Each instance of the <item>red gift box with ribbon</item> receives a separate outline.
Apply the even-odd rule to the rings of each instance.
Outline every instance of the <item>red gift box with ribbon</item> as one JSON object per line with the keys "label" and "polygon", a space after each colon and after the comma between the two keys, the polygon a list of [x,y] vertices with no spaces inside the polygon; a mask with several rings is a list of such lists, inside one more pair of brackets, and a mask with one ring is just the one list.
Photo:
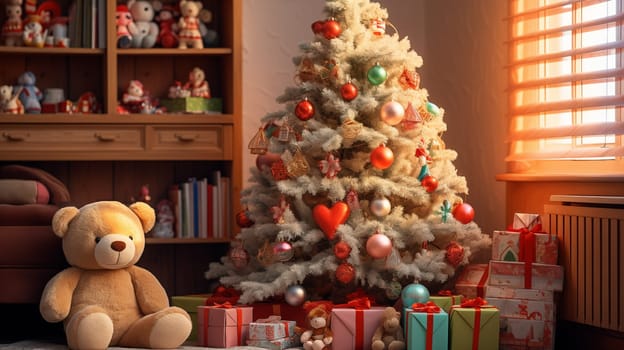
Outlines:
{"label": "red gift box with ribbon", "polygon": [[471,264],[464,267],[456,281],[455,286],[455,290],[457,294],[460,294],[467,298],[484,297],[485,293],[485,288],[488,283],[488,264]]}
{"label": "red gift box with ribbon", "polygon": [[268,318],[262,319],[258,319],[254,322],[251,322],[249,328],[249,340],[272,340],[282,338],[288,338],[295,335],[295,328],[296,324],[295,321],[286,320],[282,320],[280,316],[271,316]]}
{"label": "red gift box with ribbon", "polygon": [[532,262],[548,264],[557,264],[558,256],[558,243],[556,235],[536,231],[541,229],[541,226],[534,226],[534,230],[521,229],[517,230],[497,231],[493,231],[492,242],[492,260],[505,261],[527,261],[532,258]]}
{"label": "red gift box with ribbon", "polygon": [[499,344],[500,320],[499,310],[495,306],[491,305],[484,299],[477,297],[478,298],[464,300],[461,305],[455,305],[451,307],[450,320],[450,350],[498,350]]}
{"label": "red gift box with ribbon", "polygon": [[253,317],[253,310],[251,307],[233,306],[229,303],[215,306],[198,306],[198,342],[201,346],[223,348],[246,345],[250,323]]}
{"label": "red gift box with ribbon", "polygon": [[555,265],[526,262],[516,262],[490,261],[489,281],[489,285],[517,288],[534,289],[554,291],[563,291],[563,280],[564,274],[563,267],[559,265]]}
{"label": "red gift box with ribbon", "polygon": [[405,323],[407,348],[411,350],[448,350],[448,334],[449,322],[447,313],[432,301],[425,303],[415,303],[409,308],[405,310]]}
{"label": "red gift box with ribbon", "polygon": [[348,308],[340,306],[333,307],[331,318],[331,329],[334,335],[332,346],[333,349],[347,350],[365,350],[370,349],[372,337],[382,318],[386,307],[354,308]]}

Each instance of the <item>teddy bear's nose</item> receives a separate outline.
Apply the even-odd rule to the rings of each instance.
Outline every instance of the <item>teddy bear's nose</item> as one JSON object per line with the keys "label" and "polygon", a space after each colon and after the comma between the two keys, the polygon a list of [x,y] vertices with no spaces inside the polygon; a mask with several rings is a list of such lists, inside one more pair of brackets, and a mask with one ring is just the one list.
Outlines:
{"label": "teddy bear's nose", "polygon": [[111,243],[111,248],[116,251],[119,251],[117,252],[124,250],[126,246],[125,242],[121,241],[115,241]]}

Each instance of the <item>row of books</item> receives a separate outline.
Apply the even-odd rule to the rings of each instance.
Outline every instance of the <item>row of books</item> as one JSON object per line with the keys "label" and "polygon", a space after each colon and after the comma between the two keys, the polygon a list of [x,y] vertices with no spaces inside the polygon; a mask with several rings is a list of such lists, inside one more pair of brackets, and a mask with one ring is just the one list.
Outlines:
{"label": "row of books", "polygon": [[191,178],[182,183],[173,185],[170,190],[169,196],[174,206],[175,224],[175,238],[227,238],[231,229],[231,216],[232,218],[230,191],[230,178],[221,175],[220,171],[215,171],[207,178]]}
{"label": "row of books", "polygon": [[68,37],[70,41],[70,46],[78,48],[106,48],[106,1],[102,0],[76,0],[70,5],[68,17]]}

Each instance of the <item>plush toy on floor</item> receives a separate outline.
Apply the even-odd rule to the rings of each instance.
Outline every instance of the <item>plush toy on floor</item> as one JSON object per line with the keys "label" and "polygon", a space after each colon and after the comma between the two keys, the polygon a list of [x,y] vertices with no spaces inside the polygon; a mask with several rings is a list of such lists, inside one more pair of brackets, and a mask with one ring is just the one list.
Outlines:
{"label": "plush toy on floor", "polygon": [[384,311],[384,313],[379,325],[372,338],[371,350],[402,350],[406,348],[406,345],[404,341],[403,331],[400,322],[400,313],[392,307],[387,307]]}
{"label": "plush toy on floor", "polygon": [[300,340],[305,350],[324,350],[331,349],[331,344],[333,341],[333,334],[330,327],[330,314],[324,305],[318,305],[310,310],[307,315],[307,319],[309,326],[300,336]]}
{"label": "plush toy on floor", "polygon": [[186,340],[191,331],[192,323],[187,312],[177,307],[170,307],[165,290],[152,273],[135,265],[143,253],[145,245],[145,235],[155,223],[155,210],[141,201],[128,206],[116,201],[102,201],[88,204],[80,208],[63,207],[54,215],[52,225],[53,231],[62,238],[63,251],[70,267],[60,272],[47,283],[40,300],[40,312],[47,322],[63,322],[69,349],[103,349],[115,345],[127,347],[160,348],[177,348]]}

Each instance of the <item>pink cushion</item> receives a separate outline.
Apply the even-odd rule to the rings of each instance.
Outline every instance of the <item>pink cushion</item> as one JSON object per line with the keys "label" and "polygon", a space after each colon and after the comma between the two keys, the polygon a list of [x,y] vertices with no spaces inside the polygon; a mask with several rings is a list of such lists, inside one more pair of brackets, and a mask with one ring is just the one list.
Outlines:
{"label": "pink cushion", "polygon": [[0,179],[0,204],[12,204],[16,205],[27,204],[48,204],[50,199],[50,194],[47,188],[41,182],[33,180],[9,179]]}

